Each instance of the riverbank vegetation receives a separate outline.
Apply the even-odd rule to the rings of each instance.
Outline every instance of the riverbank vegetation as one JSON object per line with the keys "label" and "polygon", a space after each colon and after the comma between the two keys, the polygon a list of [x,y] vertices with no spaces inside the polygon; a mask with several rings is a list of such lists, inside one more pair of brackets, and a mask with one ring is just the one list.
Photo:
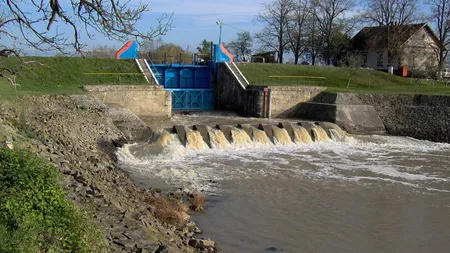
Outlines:
{"label": "riverbank vegetation", "polygon": [[105,237],[90,218],[79,210],[66,198],[66,194],[60,183],[60,173],[54,166],[27,151],[19,150],[0,149],[0,252],[100,252],[105,246]]}
{"label": "riverbank vegetation", "polygon": [[281,64],[268,64],[248,63],[237,65],[251,85],[261,85],[265,86],[276,85],[308,85],[327,86],[329,92],[345,92],[368,93],[397,94],[431,94],[450,95],[450,85],[446,86],[445,82],[441,82],[432,80],[402,77],[370,69],[358,69],[353,75],[349,87],[347,88],[350,70],[346,68],[337,67],[321,66]]}

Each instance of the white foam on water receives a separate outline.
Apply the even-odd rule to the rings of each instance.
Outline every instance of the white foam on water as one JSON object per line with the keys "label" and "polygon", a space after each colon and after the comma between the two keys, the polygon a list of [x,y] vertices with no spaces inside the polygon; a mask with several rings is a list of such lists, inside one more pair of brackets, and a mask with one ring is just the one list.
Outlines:
{"label": "white foam on water", "polygon": [[[450,188],[446,168],[450,166],[450,161],[441,158],[450,155],[450,145],[421,141],[409,138],[384,136],[353,136],[355,141],[351,143],[341,142],[318,142],[310,144],[287,145],[283,146],[278,145],[232,145],[228,148],[219,148],[196,150],[185,148],[177,138],[173,138],[160,154],[144,154],[145,147],[136,144],[126,145],[117,152],[120,163],[125,169],[140,173],[144,177],[158,177],[169,185],[185,187],[189,189],[204,190],[214,192],[218,191],[216,184],[210,184],[211,180],[216,181],[249,178],[302,178],[307,177],[313,180],[342,180],[358,182],[364,180],[389,182],[417,188],[430,189],[440,191],[446,189],[437,189],[434,184],[444,185],[443,187]],[[430,167],[427,157],[434,160],[436,164]],[[418,163],[414,166],[402,165],[403,160],[405,164]],[[415,159],[419,154],[422,159]],[[248,144],[248,140],[242,141]]]}

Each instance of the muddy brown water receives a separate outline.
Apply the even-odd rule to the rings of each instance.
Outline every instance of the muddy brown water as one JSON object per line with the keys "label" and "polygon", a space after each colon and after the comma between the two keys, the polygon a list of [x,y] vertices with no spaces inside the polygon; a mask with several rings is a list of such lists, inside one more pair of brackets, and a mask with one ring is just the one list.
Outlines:
{"label": "muddy brown water", "polygon": [[[118,152],[121,163],[140,187],[154,187],[167,188],[182,187],[189,190],[204,190],[209,196],[209,209],[192,217],[204,231],[203,236],[216,240],[221,251],[228,252],[448,252],[450,247],[450,145],[417,140],[405,137],[387,136],[352,136],[336,141],[332,140],[307,144],[293,143],[264,144],[255,142],[235,143],[219,148],[185,148],[175,137],[163,147],[152,144],[127,146]],[[191,116],[178,116],[160,125],[181,124],[190,125],[194,124],[243,123],[239,120],[256,121],[230,116],[195,115]]]}

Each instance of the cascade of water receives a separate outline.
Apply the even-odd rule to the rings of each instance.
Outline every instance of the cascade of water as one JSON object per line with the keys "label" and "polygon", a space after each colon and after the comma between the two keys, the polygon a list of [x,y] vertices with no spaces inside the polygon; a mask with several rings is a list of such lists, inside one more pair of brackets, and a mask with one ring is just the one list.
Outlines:
{"label": "cascade of water", "polygon": [[230,146],[230,144],[226,138],[224,134],[221,130],[213,128],[209,128],[208,130],[211,142],[211,145],[215,148],[224,149]]}
{"label": "cascade of water", "polygon": [[298,143],[303,143],[308,144],[313,142],[311,136],[308,132],[304,127],[299,126],[293,128],[295,137],[295,142]]}
{"label": "cascade of water", "polygon": [[266,133],[263,131],[254,127],[252,127],[253,133],[253,141],[256,143],[258,143],[266,145],[270,145],[271,143],[271,142]]}
{"label": "cascade of water", "polygon": [[155,143],[157,145],[158,145],[162,147],[168,146],[168,144],[172,141],[174,137],[173,134],[166,132],[165,132],[161,134]]}
{"label": "cascade of water", "polygon": [[234,127],[232,127],[231,130],[232,139],[233,141],[233,145],[240,147],[248,147],[252,146],[252,141],[249,136],[244,130]]}
{"label": "cascade of water", "polygon": [[291,138],[286,130],[275,126],[271,127],[273,128],[274,140],[275,144],[279,144],[284,145],[292,144]]}
{"label": "cascade of water", "polygon": [[330,135],[331,135],[331,139],[335,141],[339,141],[343,140],[343,137],[341,136],[337,130],[333,129],[329,129]]}
{"label": "cascade of water", "polygon": [[207,149],[208,147],[208,145],[204,142],[203,138],[200,133],[200,132],[192,130],[188,128],[187,129],[186,133],[187,143],[187,147],[194,150],[198,150]]}
{"label": "cascade of water", "polygon": [[314,134],[314,141],[324,142],[329,141],[329,138],[325,130],[319,126],[316,126],[311,129]]}

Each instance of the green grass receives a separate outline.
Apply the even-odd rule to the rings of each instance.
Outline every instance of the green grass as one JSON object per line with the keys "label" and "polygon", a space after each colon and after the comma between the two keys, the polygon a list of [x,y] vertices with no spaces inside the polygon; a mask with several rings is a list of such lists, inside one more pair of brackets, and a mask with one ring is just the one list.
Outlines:
{"label": "green grass", "polygon": [[[26,95],[61,94],[76,94],[83,93],[82,86],[87,85],[114,84],[146,84],[134,60],[99,59],[95,58],[67,57],[26,57],[25,61],[29,62],[23,70],[22,68],[16,82],[21,85],[15,90],[7,80],[0,78],[0,98],[8,98]],[[2,63],[8,66],[18,66],[18,59],[13,57],[1,59]],[[85,74],[87,73],[113,73],[99,75]],[[118,75],[117,73],[132,73]]]}
{"label": "green grass", "polygon": [[101,252],[106,244],[104,235],[96,226],[92,219],[78,209],[66,198],[66,194],[63,188],[59,183],[60,179],[60,174],[56,167],[28,151],[22,150],[10,150],[0,148],[0,252]]}
{"label": "green grass", "polygon": [[[411,79],[389,74],[379,71],[364,69],[359,69],[353,77],[349,88],[346,88],[349,74],[348,69],[336,67],[308,66],[302,65],[262,64],[252,63],[250,64],[239,64],[238,66],[251,85],[261,85],[265,86],[278,85],[311,85],[326,86],[330,92],[347,92],[370,93],[403,94],[433,94],[450,95],[450,86],[445,86],[444,82],[434,82],[434,88],[432,81]],[[326,79],[322,81],[315,79],[286,77],[289,76],[302,76],[325,77]],[[271,76],[287,76],[283,78],[269,77]]]}

